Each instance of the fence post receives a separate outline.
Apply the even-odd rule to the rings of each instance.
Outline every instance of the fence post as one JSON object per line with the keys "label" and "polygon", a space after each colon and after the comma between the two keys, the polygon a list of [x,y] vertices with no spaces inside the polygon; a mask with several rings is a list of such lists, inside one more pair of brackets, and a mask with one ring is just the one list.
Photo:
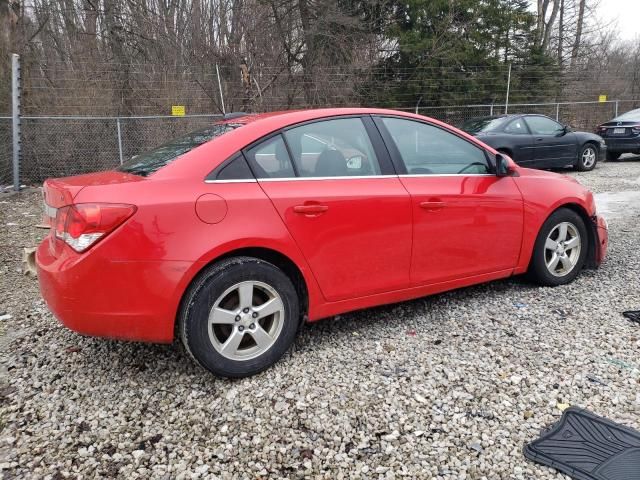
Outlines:
{"label": "fence post", "polygon": [[559,120],[560,104],[561,103],[556,103],[556,121],[560,121]]}
{"label": "fence post", "polygon": [[226,111],[224,101],[223,93],[221,83],[220,74],[218,64],[216,64],[216,70],[218,83],[220,98],[223,115],[226,115]]}
{"label": "fence post", "polygon": [[20,116],[20,70],[19,55],[12,53],[12,125],[13,171],[13,182],[15,191],[19,191],[20,187],[20,151],[21,147]]}
{"label": "fence post", "polygon": [[508,77],[506,94],[505,107],[505,116],[508,112],[509,98],[510,89],[511,75],[511,70],[512,66],[510,62],[508,68]]}
{"label": "fence post", "polygon": [[615,103],[615,112],[614,117],[617,117],[618,115],[619,104],[619,100],[616,100]]}
{"label": "fence post", "polygon": [[124,164],[123,163],[123,152],[122,145],[121,126],[120,117],[116,117],[117,131],[118,148],[119,152],[119,157],[120,165]]}

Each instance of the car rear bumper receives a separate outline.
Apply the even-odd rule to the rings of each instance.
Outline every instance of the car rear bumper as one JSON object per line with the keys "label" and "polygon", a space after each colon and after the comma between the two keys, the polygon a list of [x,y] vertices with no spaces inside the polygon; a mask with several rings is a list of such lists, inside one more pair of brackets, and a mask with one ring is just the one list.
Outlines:
{"label": "car rear bumper", "polygon": [[605,138],[606,147],[609,152],[621,153],[634,152],[640,151],[640,137],[636,137],[632,138]]}
{"label": "car rear bumper", "polygon": [[48,237],[39,246],[36,253],[38,276],[41,293],[49,308],[63,325],[82,334],[118,339],[165,343],[173,341],[175,318],[181,295],[179,285],[191,263],[175,261],[113,261],[103,257],[97,249],[83,254],[77,254],[65,246],[62,254],[58,257],[53,256],[49,249]]}

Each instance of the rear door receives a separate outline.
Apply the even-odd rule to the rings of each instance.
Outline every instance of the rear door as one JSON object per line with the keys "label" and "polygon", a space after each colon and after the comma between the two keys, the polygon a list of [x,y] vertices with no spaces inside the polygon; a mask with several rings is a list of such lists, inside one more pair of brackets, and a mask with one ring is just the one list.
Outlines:
{"label": "rear door", "polygon": [[245,154],[262,187],[273,203],[309,263],[327,301],[337,301],[408,287],[412,236],[411,208],[409,195],[394,172],[388,155],[370,118],[343,117],[320,120],[289,128],[246,150]]}
{"label": "rear door", "polygon": [[564,126],[548,117],[534,115],[524,117],[527,124],[533,136],[531,161],[531,165],[543,168],[561,167],[575,163],[577,155],[577,140],[573,132],[565,133]]}
{"label": "rear door", "polygon": [[532,148],[532,136],[522,117],[519,117],[512,120],[504,127],[503,132],[508,138],[508,143],[511,148],[512,154],[512,159],[523,166],[527,166],[531,162]]}
{"label": "rear door", "polygon": [[521,247],[523,220],[523,206],[522,197],[512,178],[495,176],[483,150],[471,142],[441,127],[418,121],[394,117],[378,117],[376,122],[390,151],[402,182],[410,193],[414,223],[411,274],[412,285],[427,285],[479,275],[502,272],[506,275],[516,266]]}

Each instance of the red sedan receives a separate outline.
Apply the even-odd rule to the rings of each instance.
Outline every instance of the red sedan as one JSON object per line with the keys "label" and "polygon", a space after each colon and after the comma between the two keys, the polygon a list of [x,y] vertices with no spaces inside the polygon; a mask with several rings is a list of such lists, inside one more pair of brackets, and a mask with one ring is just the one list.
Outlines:
{"label": "red sedan", "polygon": [[177,335],[193,358],[213,373],[234,378],[254,374],[275,363],[292,344],[300,323],[376,305],[396,302],[523,273],[542,285],[554,286],[571,282],[583,267],[596,267],[605,257],[608,238],[606,222],[596,214],[593,195],[575,180],[559,174],[523,168],[464,132],[427,117],[387,110],[350,108],[233,116],[135,157],[117,170],[45,181],[45,208],[53,229],[36,251],[41,292],[54,314],[69,328],[88,335],[153,342],[171,342]]}

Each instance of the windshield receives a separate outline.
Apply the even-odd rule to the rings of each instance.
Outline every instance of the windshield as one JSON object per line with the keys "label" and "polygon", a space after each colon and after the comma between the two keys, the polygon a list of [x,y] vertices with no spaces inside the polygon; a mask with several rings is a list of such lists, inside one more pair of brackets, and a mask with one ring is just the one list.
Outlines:
{"label": "windshield", "polygon": [[510,117],[485,117],[483,118],[479,118],[471,119],[466,121],[462,124],[461,129],[466,132],[472,134],[494,130],[502,126]]}
{"label": "windshield", "polygon": [[168,164],[177,158],[193,149],[242,125],[238,123],[224,123],[213,125],[203,129],[192,132],[186,135],[170,141],[150,151],[134,156],[117,169],[121,171],[142,176],[147,176],[155,172]]}
{"label": "windshield", "polygon": [[613,121],[640,121],[640,109],[636,109],[625,113],[613,119]]}

